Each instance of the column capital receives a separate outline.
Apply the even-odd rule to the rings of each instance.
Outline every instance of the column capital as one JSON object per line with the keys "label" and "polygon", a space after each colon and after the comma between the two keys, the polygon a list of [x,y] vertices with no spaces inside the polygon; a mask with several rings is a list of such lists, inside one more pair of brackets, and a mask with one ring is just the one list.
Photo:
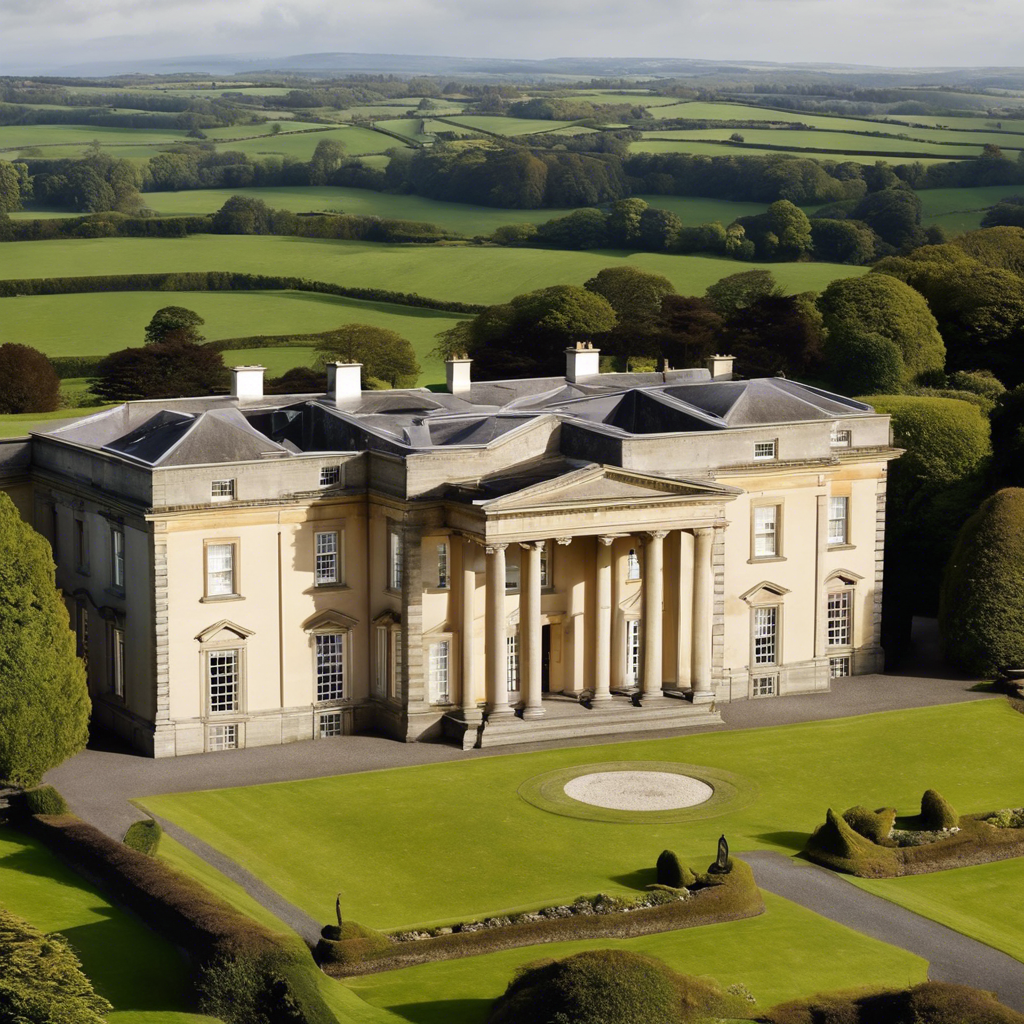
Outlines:
{"label": "column capital", "polygon": [[519,542],[519,545],[522,549],[527,551],[532,550],[543,550],[547,542],[543,540],[538,540],[532,541]]}
{"label": "column capital", "polygon": [[712,526],[710,527],[700,527],[694,528],[692,532],[697,536],[708,536],[713,534],[716,528]]}
{"label": "column capital", "polygon": [[495,544],[485,544],[485,550],[486,554],[491,555],[503,552],[507,549],[508,545],[507,543],[501,543]]}
{"label": "column capital", "polygon": [[568,546],[572,543],[573,537],[557,537],[555,539],[557,544],[561,546]]}
{"label": "column capital", "polygon": [[664,530],[655,530],[643,532],[639,535],[647,541],[664,539],[670,531]]}
{"label": "column capital", "polygon": [[597,538],[599,544],[606,547],[610,547],[617,538],[615,536],[599,535]]}

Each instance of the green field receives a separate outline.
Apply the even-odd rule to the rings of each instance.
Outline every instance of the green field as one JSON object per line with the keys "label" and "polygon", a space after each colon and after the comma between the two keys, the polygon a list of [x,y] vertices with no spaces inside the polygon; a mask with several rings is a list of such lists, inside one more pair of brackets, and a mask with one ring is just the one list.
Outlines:
{"label": "green field", "polygon": [[922,203],[922,224],[926,227],[936,224],[941,225],[950,235],[979,228],[985,211],[1004,197],[1024,194],[1024,185],[1011,185],[958,189],[942,189],[924,190],[916,192]]}
{"label": "green field", "polygon": [[187,140],[187,134],[184,130],[164,129],[138,129],[72,125],[31,125],[11,126],[0,126],[0,153],[4,154],[32,147],[46,147],[48,157],[55,158],[72,156],[86,149],[94,141],[98,141],[104,148],[113,147],[132,150],[149,146],[169,145]]}
{"label": "green field", "polygon": [[[1017,858],[999,862],[895,879],[850,879],[853,883],[866,890],[1000,950],[1024,963],[1024,918],[1022,914],[1021,893],[1024,886],[1024,859]],[[1011,803],[1020,805],[1020,793]],[[986,805],[977,810],[995,809]]]}
{"label": "green field", "polygon": [[[570,899],[579,894],[635,888],[650,880],[654,859],[667,846],[699,866],[710,861],[720,832],[725,832],[734,851],[765,848],[795,853],[831,807],[895,805],[902,813],[914,813],[925,788],[935,787],[962,812],[1019,804],[1024,785],[1024,765],[1006,757],[978,758],[977,750],[1013,751],[1024,737],[1024,720],[1001,700],[991,700],[796,725],[513,755],[273,785],[142,798],[143,805],[205,839],[318,919],[327,919],[340,888],[352,918],[379,928],[448,922]],[[624,760],[665,760],[725,769],[741,777],[753,802],[683,825],[594,822],[547,813],[517,796],[517,787],[534,776],[563,767]],[[439,877],[458,877],[458,886],[423,885],[424,864]],[[297,856],[302,858],[303,872],[293,871]]]}
{"label": "green field", "polygon": [[491,133],[513,137],[541,133],[574,125],[575,121],[515,118],[496,115],[458,115],[450,119],[462,126]]}
{"label": "green field", "polygon": [[7,827],[0,827],[0,904],[45,932],[61,932],[73,946],[96,990],[113,1004],[116,1012],[109,1015],[110,1024],[200,1024],[214,1019],[190,1013],[189,967],[180,952],[136,918],[113,905],[45,849],[41,844]]}
{"label": "green field", "polygon": [[362,156],[368,154],[379,154],[403,145],[399,140],[363,127],[351,126],[341,126],[321,131],[302,133],[289,133],[285,131],[275,136],[263,136],[256,139],[218,143],[217,150],[222,151],[244,152],[253,160],[269,156],[290,158],[301,161],[308,161],[319,143],[325,140],[340,142],[348,156]]}
{"label": "green field", "polygon": [[[265,236],[197,235],[181,239],[81,239],[18,243],[0,246],[0,279],[161,272],[211,270],[290,275],[360,287],[381,287],[441,299],[480,303],[502,302],[517,294],[560,283],[581,284],[606,266],[628,264],[666,275],[681,294],[699,294],[722,277],[764,266],[771,271],[789,292],[820,291],[833,279],[861,275],[867,268],[825,263],[757,264],[710,257],[605,251],[579,252],[468,246],[422,246]],[[25,298],[0,300],[6,303],[34,301]]]}
{"label": "green field", "polygon": [[[142,344],[145,327],[156,310],[168,304],[182,305],[199,313],[207,321],[202,331],[208,340],[248,336],[317,333],[349,323],[365,323],[394,330],[412,343],[421,364],[425,384],[444,380],[443,364],[426,356],[436,343],[435,334],[452,326],[460,317],[430,309],[360,301],[313,293],[285,292],[123,292],[71,294],[0,299],[0,342],[15,341],[34,346],[52,356],[98,355]],[[278,375],[293,366],[308,365],[311,348],[272,348],[237,352],[228,363],[260,362],[268,366],[269,375]]]}
{"label": "green field", "polygon": [[348,980],[343,984],[374,1006],[387,1009],[419,1024],[483,1024],[492,1001],[501,994],[519,966],[541,959],[560,957],[593,948],[624,949],[655,956],[682,973],[713,977],[723,985],[745,984],[755,997],[759,1009],[816,992],[873,985],[901,987],[926,980],[926,962],[906,952],[854,932],[787,901],[765,893],[766,913],[756,918],[653,935],[635,939],[553,943],[415,967]]}

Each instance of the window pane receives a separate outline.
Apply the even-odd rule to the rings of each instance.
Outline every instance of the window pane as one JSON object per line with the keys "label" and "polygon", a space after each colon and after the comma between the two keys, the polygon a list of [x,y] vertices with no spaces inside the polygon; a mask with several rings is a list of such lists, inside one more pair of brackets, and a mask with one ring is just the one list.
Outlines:
{"label": "window pane", "polygon": [[120,588],[124,586],[124,534],[120,529],[116,529],[111,532],[112,550],[112,566],[111,579],[113,586]]}
{"label": "window pane", "polygon": [[776,643],[777,607],[772,606],[754,608],[754,664],[774,664],[776,660]]}
{"label": "window pane", "polygon": [[639,558],[636,549],[630,549],[627,558],[627,580],[639,580],[641,577],[641,568]]}
{"label": "window pane", "polygon": [[639,678],[640,640],[640,620],[632,619],[626,621],[626,681],[627,685],[636,683]]}
{"label": "window pane", "polygon": [[237,724],[223,724],[209,727],[209,749],[213,751],[231,749],[236,749],[238,745]]}
{"label": "window pane", "polygon": [[437,562],[438,588],[447,588],[449,584],[448,557],[448,546],[446,542],[438,544],[437,549]]}
{"label": "window pane", "polygon": [[507,688],[510,692],[519,690],[519,661],[518,634],[509,634],[506,639],[506,660]]}
{"label": "window pane", "polygon": [[392,530],[389,534],[389,554],[390,564],[389,568],[390,582],[390,588],[396,590],[402,589],[403,577],[403,557],[400,534]]}
{"label": "window pane", "polygon": [[449,698],[450,661],[450,641],[444,640],[431,645],[429,649],[429,669],[431,688],[436,700],[446,702]]}
{"label": "window pane", "polygon": [[344,652],[343,648],[344,634],[317,634],[315,638],[316,644],[317,701],[325,701],[342,699],[344,695]]}
{"label": "window pane", "polygon": [[211,483],[211,497],[215,500],[229,500],[234,498],[235,492],[235,482],[233,478],[228,480],[216,480]]}
{"label": "window pane", "polygon": [[207,548],[207,595],[229,595],[234,593],[234,544],[209,544]]}
{"label": "window pane", "polygon": [[550,586],[549,562],[549,545],[546,541],[540,551],[540,584],[542,588],[546,588]]}
{"label": "window pane", "polygon": [[342,716],[341,712],[333,712],[319,715],[319,738],[327,738],[342,735]]}
{"label": "window pane", "polygon": [[851,644],[851,614],[852,604],[850,591],[840,591],[828,594],[827,629],[829,646],[844,646]]}
{"label": "window pane", "polygon": [[773,505],[771,506],[759,506],[754,509],[754,557],[771,557],[777,555],[777,529],[778,507]]}
{"label": "window pane", "polygon": [[212,651],[208,653],[208,664],[210,691],[210,713],[238,711],[238,650],[227,650],[225,651]]}
{"label": "window pane", "polygon": [[776,456],[776,444],[774,440],[767,442],[757,442],[754,446],[754,460],[761,460],[774,459]]}
{"label": "window pane", "polygon": [[829,497],[829,526],[828,543],[833,544],[847,544],[847,531],[848,497]]}
{"label": "window pane", "polygon": [[506,590],[518,591],[520,588],[520,566],[506,563],[505,582]]}
{"label": "window pane", "polygon": [[338,534],[334,532],[324,532],[315,534],[315,581],[316,585],[339,583],[338,564]]}
{"label": "window pane", "polygon": [[337,484],[340,479],[340,466],[326,466],[321,468],[320,473],[320,486],[331,486]]}

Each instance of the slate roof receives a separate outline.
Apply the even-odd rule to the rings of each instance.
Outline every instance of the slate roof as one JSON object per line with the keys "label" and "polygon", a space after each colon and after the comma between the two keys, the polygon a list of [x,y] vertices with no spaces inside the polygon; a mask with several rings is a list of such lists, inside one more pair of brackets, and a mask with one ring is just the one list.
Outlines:
{"label": "slate roof", "polygon": [[606,434],[621,436],[701,432],[773,424],[833,419],[873,412],[868,405],[783,378],[744,380],[712,379],[706,370],[634,374],[601,374],[573,383],[562,377],[474,383],[465,397],[422,389],[364,392],[340,406],[325,396],[273,396],[241,402],[231,396],[129,403],[86,418],[35,432],[40,435],[106,451],[150,467],[227,463],[289,457],[308,452],[380,450],[402,454],[491,444],[543,415]]}

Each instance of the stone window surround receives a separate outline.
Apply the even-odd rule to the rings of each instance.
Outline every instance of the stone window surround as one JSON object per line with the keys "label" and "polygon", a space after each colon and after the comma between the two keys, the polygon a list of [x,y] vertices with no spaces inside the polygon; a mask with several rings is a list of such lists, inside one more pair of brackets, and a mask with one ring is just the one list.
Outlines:
{"label": "stone window surround", "polygon": [[[241,591],[241,560],[240,556],[241,546],[240,537],[203,538],[203,595],[199,600],[203,603],[244,600]],[[232,561],[232,568],[233,582],[232,593],[222,595],[209,593],[210,570],[209,565],[209,549],[210,545],[229,545],[233,546]]]}

